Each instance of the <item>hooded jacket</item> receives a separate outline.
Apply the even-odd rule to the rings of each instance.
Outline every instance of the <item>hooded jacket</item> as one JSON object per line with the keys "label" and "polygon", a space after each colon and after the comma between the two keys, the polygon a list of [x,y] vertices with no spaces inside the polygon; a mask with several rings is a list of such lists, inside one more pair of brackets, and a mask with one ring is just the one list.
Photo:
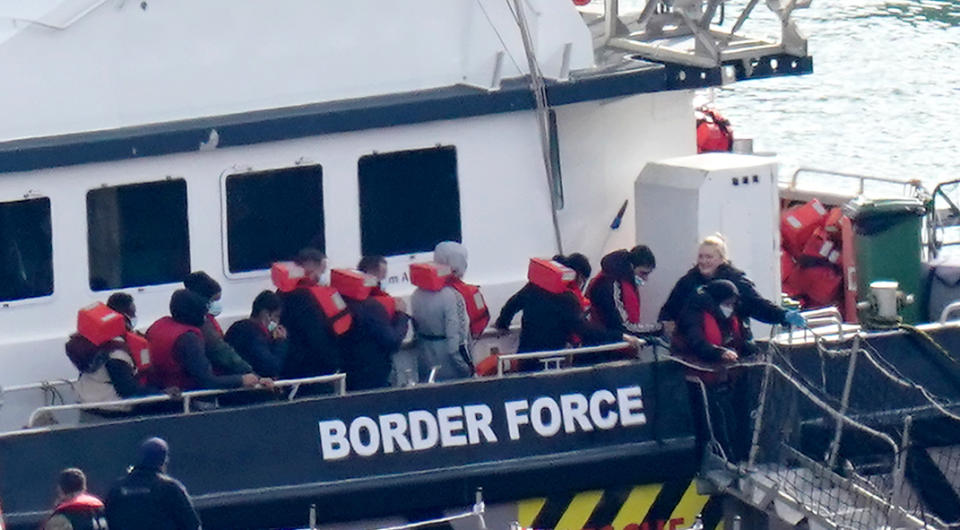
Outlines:
{"label": "hooded jacket", "polygon": [[603,257],[601,261],[601,272],[589,285],[587,295],[591,305],[591,320],[608,329],[637,335],[659,331],[656,325],[645,325],[640,322],[641,304],[639,290],[634,277],[634,269],[629,250],[617,250]]}

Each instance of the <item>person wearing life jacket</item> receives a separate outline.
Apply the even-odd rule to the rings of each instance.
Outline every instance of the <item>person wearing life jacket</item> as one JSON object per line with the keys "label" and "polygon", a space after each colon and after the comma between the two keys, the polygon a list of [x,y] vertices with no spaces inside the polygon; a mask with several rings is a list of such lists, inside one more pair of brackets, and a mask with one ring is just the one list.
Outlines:
{"label": "person wearing life jacket", "polygon": [[255,373],[253,368],[229,343],[225,341],[222,329],[216,318],[222,311],[222,290],[219,283],[203,271],[197,271],[188,275],[183,282],[184,287],[206,299],[208,310],[202,328],[206,355],[215,373],[223,375]]}
{"label": "person wearing life jacket", "polygon": [[324,312],[309,288],[320,285],[320,278],[327,269],[327,256],[318,249],[309,247],[301,250],[293,261],[304,270],[304,276],[299,280],[296,288],[288,292],[278,292],[283,304],[280,323],[287,330],[288,340],[288,353],[282,374],[284,378],[296,378],[332,374],[341,370],[343,366],[342,344],[339,337],[333,328],[333,321]]}
{"label": "person wearing life jacket", "polygon": [[111,489],[106,500],[106,518],[111,530],[200,530],[201,522],[185,487],[180,482],[166,474],[169,450],[166,440],[154,437],[146,440],[141,444],[136,464]]}
{"label": "person wearing life jacket", "polygon": [[[706,442],[711,438],[708,429],[712,427],[713,438],[719,442],[729,460],[736,462],[746,457],[749,426],[748,421],[750,406],[745,382],[741,381],[733,367],[740,360],[752,357],[757,351],[750,330],[737,315],[737,307],[742,299],[735,283],[724,279],[715,279],[698,288],[680,312],[675,336],[671,342],[672,351],[686,362],[685,371],[695,430],[698,456],[702,455]],[[708,409],[710,414],[709,425],[705,413]],[[704,407],[704,394],[710,407]]]}
{"label": "person wearing life jacket", "polygon": [[637,336],[641,336],[659,332],[662,327],[658,324],[645,324],[641,322],[641,304],[640,289],[657,265],[653,252],[645,245],[639,245],[630,250],[618,250],[605,255],[601,261],[601,272],[591,283],[586,293],[591,305],[591,319],[605,328]]}
{"label": "person wearing life jacket", "polygon": [[253,301],[250,318],[240,320],[231,325],[225,335],[225,339],[243,359],[251,365],[256,373],[269,377],[279,377],[285,363],[288,350],[287,331],[280,323],[282,304],[280,297],[272,291],[262,291]]}
{"label": "person wearing life jacket", "polygon": [[734,136],[730,122],[715,110],[703,106],[695,110],[696,124],[696,130],[698,153],[711,152],[732,152]]}
{"label": "person wearing life jacket", "polygon": [[670,337],[674,334],[675,323],[683,307],[695,295],[698,288],[713,279],[723,279],[731,281],[737,287],[739,294],[739,302],[737,306],[737,315],[743,325],[749,328],[750,317],[765,323],[805,327],[805,318],[797,311],[784,309],[764,298],[757,292],[754,283],[746,277],[745,273],[733,266],[728,257],[726,242],[720,233],[704,238],[699,247],[696,264],[679,279],[671,291],[659,314],[659,318]]}
{"label": "person wearing life jacket", "polygon": [[[578,295],[580,282],[584,276],[589,277],[590,264],[582,254],[574,254],[567,257],[560,255],[553,257],[552,261],[572,269],[568,264],[574,264],[581,270],[562,292],[553,292],[533,281],[529,281],[505,303],[495,323],[496,329],[507,332],[513,319],[518,312],[522,312],[518,353],[556,350],[579,344],[592,345],[617,342],[624,336],[616,330],[608,329],[588,321],[585,309]],[[536,370],[540,363],[533,358],[518,362],[518,369],[522,371]]]}
{"label": "person wearing life jacket", "polygon": [[[362,287],[350,289],[341,288],[335,281],[345,276],[336,276],[331,279],[333,287],[337,287],[353,316],[353,326],[344,336],[344,347],[346,354],[344,360],[344,370],[347,375],[346,382],[348,391],[388,387],[394,356],[399,350],[408,332],[410,319],[404,301],[398,298],[390,299],[385,307],[383,299],[372,296],[373,288]],[[373,283],[375,277],[358,271],[361,276]]]}
{"label": "person wearing life jacket", "polygon": [[437,290],[433,291],[418,287],[411,296],[411,312],[418,341],[418,374],[421,381],[425,381],[432,369],[437,368],[436,380],[446,380],[469,377],[473,374],[471,319],[464,297],[454,284],[461,287],[466,285],[460,280],[467,269],[467,252],[465,247],[458,242],[447,241],[436,244],[433,259],[435,263],[448,266],[456,280]]}
{"label": "person wearing life jacket", "polygon": [[386,279],[388,272],[388,267],[386,259],[382,256],[378,255],[363,256],[356,267],[358,271],[371,275],[377,279],[377,285],[370,291],[370,296],[390,296],[382,287],[382,282]]}
{"label": "person wearing life jacket", "polygon": [[58,498],[57,504],[49,518],[44,522],[42,530],[107,530],[107,521],[105,515],[104,503],[97,497],[87,492],[85,474],[79,468],[68,468],[60,472],[57,482]]}
{"label": "person wearing life jacket", "polygon": [[153,368],[148,372],[147,381],[154,386],[165,387],[175,386],[183,390],[245,388],[252,388],[259,384],[268,385],[271,381],[262,381],[255,373],[219,375],[215,374],[204,350],[204,340],[201,328],[205,323],[208,312],[208,300],[189,290],[181,289],[174,292],[170,301],[170,316],[163,317],[149,327],[146,334],[150,346]]}
{"label": "person wearing life jacket", "polygon": [[[80,372],[76,387],[79,403],[97,403],[165,393],[176,396],[180,390],[175,387],[163,389],[145,383],[145,375],[135,361],[131,343],[136,337],[128,337],[136,320],[129,317],[129,312],[135,314],[133,299],[129,294],[120,292],[112,294],[106,306],[123,316],[127,335],[120,335],[99,345],[95,345],[78,333],[71,336],[66,345],[67,352]],[[107,418],[124,417],[134,413],[139,414],[161,411],[162,407],[148,406],[112,405],[98,408],[80,410],[81,423],[95,423]],[[76,364],[79,359],[88,359],[88,363]],[[81,354],[77,354],[77,349],[87,350]]]}

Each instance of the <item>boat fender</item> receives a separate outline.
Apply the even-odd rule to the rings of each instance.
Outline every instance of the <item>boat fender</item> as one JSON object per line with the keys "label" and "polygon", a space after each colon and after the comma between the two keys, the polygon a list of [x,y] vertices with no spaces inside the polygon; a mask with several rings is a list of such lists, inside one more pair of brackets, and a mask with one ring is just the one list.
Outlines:
{"label": "boat fender", "polygon": [[560,294],[567,290],[570,283],[576,279],[576,272],[568,267],[554,261],[540,258],[532,258],[529,263],[528,272],[528,280],[535,285],[542,288],[547,291],[556,294]]}
{"label": "boat fender", "polygon": [[410,265],[410,279],[412,284],[420,288],[430,291],[438,291],[448,284],[448,280],[453,276],[452,270],[448,265],[444,265],[430,262],[424,263],[415,263]]}

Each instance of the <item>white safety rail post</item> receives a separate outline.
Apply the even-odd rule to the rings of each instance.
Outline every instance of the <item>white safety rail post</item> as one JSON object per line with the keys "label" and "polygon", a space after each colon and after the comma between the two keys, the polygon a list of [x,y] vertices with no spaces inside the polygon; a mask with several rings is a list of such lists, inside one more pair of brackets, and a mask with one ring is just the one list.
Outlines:
{"label": "white safety rail post", "polygon": [[[103,402],[82,403],[41,407],[34,410],[28,421],[27,428],[34,428],[38,419],[47,414],[70,410],[85,410],[116,406],[125,406],[174,401],[183,401],[183,413],[187,414],[191,412],[190,404],[194,399],[229,394],[259,390],[264,388],[257,389],[245,389],[201,390],[184,392],[177,396],[159,395]],[[278,388],[290,387],[294,393],[303,384],[320,384],[331,383],[336,385],[336,395],[345,395],[345,382],[346,374],[339,373],[330,375],[293,379],[275,381],[273,387]]]}

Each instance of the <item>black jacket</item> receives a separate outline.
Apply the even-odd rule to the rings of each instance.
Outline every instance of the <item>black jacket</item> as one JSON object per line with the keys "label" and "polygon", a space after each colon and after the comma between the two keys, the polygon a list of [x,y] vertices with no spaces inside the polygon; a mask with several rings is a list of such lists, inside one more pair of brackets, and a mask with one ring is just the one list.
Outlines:
{"label": "black jacket", "polygon": [[747,278],[744,272],[728,264],[721,264],[711,279],[704,277],[696,266],[692,267],[685,275],[678,280],[659,314],[659,321],[677,321],[684,306],[694,298],[699,287],[714,279],[724,279],[733,282],[739,292],[739,302],[735,311],[743,322],[744,326],[749,327],[749,319],[753,318],[769,324],[785,324],[784,317],[787,311],[772,302],[764,298],[756,291],[755,284]]}
{"label": "black jacket", "polygon": [[[674,341],[677,346],[678,353],[691,355],[697,359],[710,363],[720,361],[725,347],[733,350],[741,357],[748,357],[757,352],[750,329],[740,318],[736,319],[740,323],[739,340],[736,340],[737,334],[733,327],[734,320],[723,316],[717,304],[707,293],[696,290],[681,311],[677,319],[677,328],[678,340]],[[721,345],[713,344],[705,335],[705,314],[712,315],[717,324],[722,336]],[[739,312],[735,309],[735,314]]]}
{"label": "black jacket", "polygon": [[288,352],[288,345],[286,340],[274,340],[261,324],[252,319],[245,319],[236,322],[230,326],[224,338],[245,361],[250,364],[255,372],[261,376],[275,378],[279,376],[284,365]]}
{"label": "black jacket", "polygon": [[196,530],[200,528],[200,521],[186,490],[180,482],[160,472],[156,469],[135,467],[129,474],[118,482],[110,491],[106,501],[106,514],[110,530]]}
{"label": "black jacket", "polygon": [[[554,350],[566,347],[572,335],[577,335],[585,345],[591,345],[618,342],[623,335],[617,330],[606,329],[587,321],[579,301],[573,293],[567,292],[556,294],[529,283],[510,298],[503,307],[495,325],[498,329],[508,329],[512,320],[516,313],[522,311],[520,340],[518,352],[529,352]],[[536,362],[521,363],[521,369],[536,369]]]}
{"label": "black jacket", "polygon": [[353,318],[353,326],[345,337],[345,347],[344,370],[347,375],[346,381],[348,390],[357,390],[386,387],[392,365],[392,355],[398,351],[408,331],[410,316],[398,311],[391,320],[384,306],[371,297],[361,301],[345,298]]}
{"label": "black jacket", "polygon": [[[622,287],[624,280],[635,290],[634,279],[634,271],[629,252],[625,250],[620,250],[609,253],[601,259],[601,272],[590,284],[586,294],[591,304],[591,321],[610,330],[620,333],[627,333],[640,336],[657,332],[660,328],[657,324],[630,323],[618,305],[623,306]],[[617,296],[617,283],[621,288],[621,297]],[[639,292],[636,298],[640,304]]]}
{"label": "black jacket", "polygon": [[333,332],[328,319],[311,293],[305,288],[298,288],[290,292],[277,292],[283,303],[283,310],[280,323],[288,330],[288,355],[281,375],[285,378],[294,378],[333,374],[342,368],[342,354],[340,341]]}

